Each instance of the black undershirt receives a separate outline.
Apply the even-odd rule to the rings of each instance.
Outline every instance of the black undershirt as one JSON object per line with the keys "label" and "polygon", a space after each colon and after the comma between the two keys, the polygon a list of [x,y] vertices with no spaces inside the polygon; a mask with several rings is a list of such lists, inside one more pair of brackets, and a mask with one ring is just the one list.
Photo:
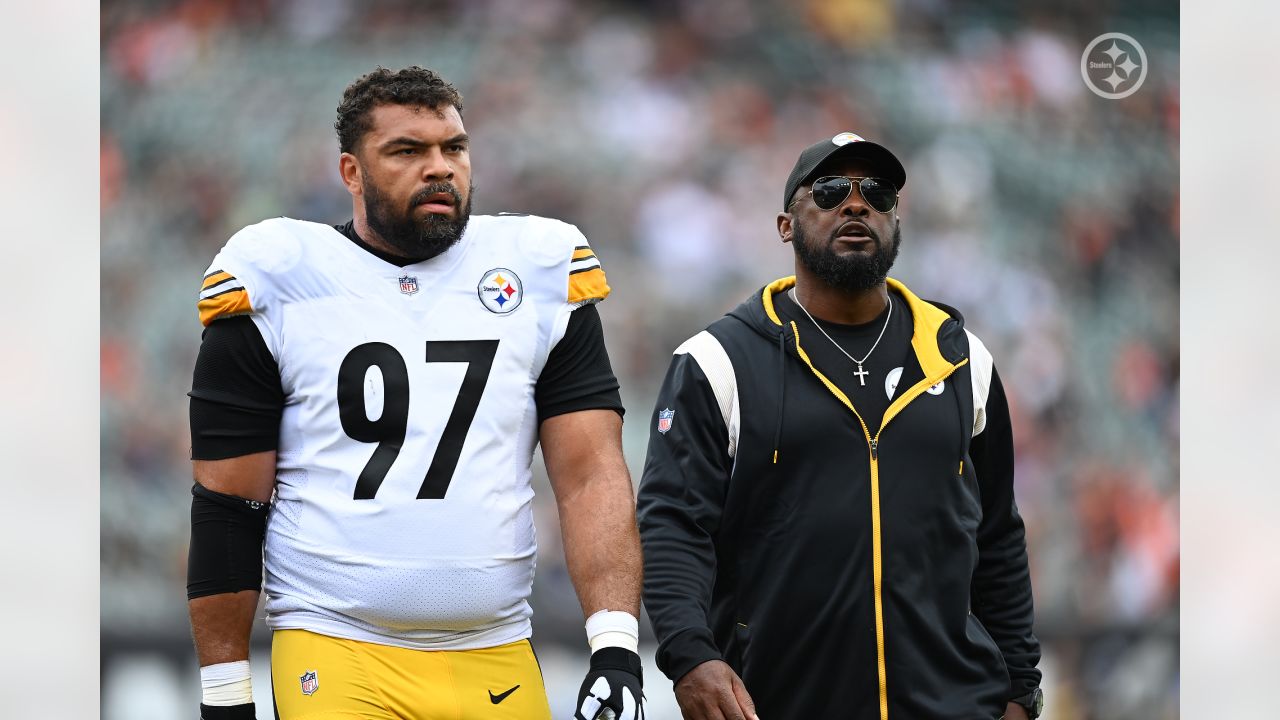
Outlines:
{"label": "black undershirt", "polygon": [[[788,292],[774,296],[775,310],[784,323],[794,320],[799,332],[800,344],[816,367],[848,397],[872,434],[876,433],[892,399],[924,377],[910,343],[914,328],[912,315],[906,301],[890,291],[888,295],[894,307],[890,318],[888,307],[868,323],[854,325],[815,320],[831,339],[825,338]],[[861,358],[872,352],[862,365],[866,385],[861,384],[857,375],[858,365],[833,345],[833,340],[851,356]],[[886,378],[896,368],[903,368],[891,396],[886,389]],[[882,328],[886,329],[877,346],[871,351]]]}
{"label": "black undershirt", "polygon": [[[192,459],[217,460],[277,449],[280,423],[285,402],[278,366],[252,319],[246,315],[215,320],[204,331],[193,375],[190,408]],[[572,311],[564,336],[551,352],[534,389],[539,422],[557,415],[588,409],[611,409],[623,415],[618,382],[611,368],[598,312],[594,305],[586,305]],[[362,242],[349,224],[334,227],[363,248],[389,262],[402,266],[416,261],[386,255]]]}
{"label": "black undershirt", "polygon": [[391,264],[402,267],[419,262],[426,258],[408,258],[392,255],[370,245],[363,240],[354,229],[354,220],[350,220],[346,223],[341,225],[333,225],[334,229],[340,232],[358,246],[382,260]]}

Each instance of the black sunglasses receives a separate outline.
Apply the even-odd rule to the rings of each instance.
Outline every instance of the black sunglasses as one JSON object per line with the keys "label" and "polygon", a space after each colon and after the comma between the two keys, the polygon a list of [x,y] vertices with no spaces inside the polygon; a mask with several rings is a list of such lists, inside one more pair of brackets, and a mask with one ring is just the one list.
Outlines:
{"label": "black sunglasses", "polygon": [[898,189],[889,181],[882,178],[862,177],[825,176],[814,181],[808,194],[812,195],[815,205],[820,209],[825,211],[837,208],[850,196],[855,179],[862,197],[869,206],[880,213],[887,213],[893,210],[898,200]]}

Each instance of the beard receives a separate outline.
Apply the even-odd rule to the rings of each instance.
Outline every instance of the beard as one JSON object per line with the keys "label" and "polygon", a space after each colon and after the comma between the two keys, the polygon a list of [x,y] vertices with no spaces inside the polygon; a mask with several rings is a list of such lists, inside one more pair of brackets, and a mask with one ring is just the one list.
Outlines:
{"label": "beard", "polygon": [[[364,185],[364,199],[366,219],[370,228],[406,258],[418,261],[432,258],[446,251],[460,240],[468,223],[472,208],[473,186],[469,187],[465,206],[457,189],[449,182],[432,182],[411,198],[407,206],[401,211],[394,207],[391,199],[382,193],[376,184],[366,181]],[[421,220],[414,219],[414,209],[425,197],[437,193],[447,193],[452,196],[455,208],[460,208],[456,218],[431,212]]]}
{"label": "beard", "polygon": [[839,255],[833,250],[835,236],[822,243],[807,237],[797,217],[793,222],[793,246],[798,261],[811,271],[820,281],[834,288],[848,292],[859,292],[869,290],[884,283],[898,254],[900,243],[900,223],[895,225],[892,236],[887,244],[874,230],[870,234],[876,248],[869,255],[857,254]]}

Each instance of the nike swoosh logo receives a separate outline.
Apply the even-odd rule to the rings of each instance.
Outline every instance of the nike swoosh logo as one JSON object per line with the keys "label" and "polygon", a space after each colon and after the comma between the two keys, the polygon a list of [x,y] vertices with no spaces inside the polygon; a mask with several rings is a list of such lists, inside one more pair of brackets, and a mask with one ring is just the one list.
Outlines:
{"label": "nike swoosh logo", "polygon": [[493,704],[498,704],[502,702],[512,693],[521,686],[517,685],[495,696],[490,690],[489,693],[490,699]]}

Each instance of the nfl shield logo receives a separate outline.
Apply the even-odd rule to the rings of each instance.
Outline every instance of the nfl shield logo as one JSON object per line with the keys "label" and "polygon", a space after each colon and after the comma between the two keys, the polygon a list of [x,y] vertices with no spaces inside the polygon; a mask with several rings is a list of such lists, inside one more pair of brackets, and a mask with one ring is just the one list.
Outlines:
{"label": "nfl shield logo", "polygon": [[400,290],[403,294],[410,295],[417,293],[419,290],[418,280],[416,276],[403,276],[399,278],[399,284]]}
{"label": "nfl shield logo", "polygon": [[657,426],[657,430],[661,433],[664,434],[670,430],[672,425],[674,414],[674,410],[668,409],[659,410]]}
{"label": "nfl shield logo", "polygon": [[318,682],[317,671],[307,671],[300,677],[301,689],[303,694],[308,696],[314,694],[318,689]]}

